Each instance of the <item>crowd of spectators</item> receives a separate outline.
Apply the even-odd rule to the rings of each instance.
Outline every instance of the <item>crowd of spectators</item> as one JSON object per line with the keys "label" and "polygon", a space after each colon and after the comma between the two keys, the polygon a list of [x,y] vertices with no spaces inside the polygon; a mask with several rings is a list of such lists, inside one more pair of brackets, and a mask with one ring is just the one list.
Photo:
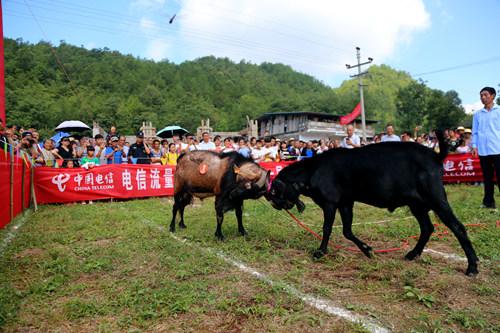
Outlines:
{"label": "crowd of spectators", "polygon": [[[246,157],[251,157],[256,163],[273,161],[296,160],[311,157],[331,149],[345,148],[350,149],[362,147],[366,145],[391,141],[416,142],[437,151],[440,149],[435,133],[419,133],[421,126],[416,127],[413,134],[409,132],[405,132],[400,135],[396,135],[393,125],[387,125],[385,131],[374,135],[373,139],[366,142],[354,133],[354,125],[346,125],[346,137],[341,142],[337,140],[296,140],[292,137],[283,141],[272,136],[266,136],[260,139],[253,137],[249,140],[242,137],[237,138],[216,136],[212,138],[205,132],[199,142],[188,132],[184,137],[176,135],[169,139],[157,140],[145,139],[142,132],[137,133],[135,143],[131,144],[126,141],[126,137],[118,134],[115,126],[111,126],[109,134],[105,137],[99,134],[92,138],[75,135],[70,137],[64,136],[57,143],[51,139],[46,139],[40,142],[40,136],[33,125],[27,130],[13,126],[7,126],[0,134],[0,142],[5,142],[30,156],[38,166],[54,166],[57,160],[63,160],[62,167],[80,167],[91,168],[97,165],[134,163],[135,164],[176,165],[178,156],[183,153],[196,150],[207,150],[219,153],[237,151]],[[460,126],[455,129],[447,129],[444,133],[449,153],[466,153],[471,152],[472,148],[471,130]]]}

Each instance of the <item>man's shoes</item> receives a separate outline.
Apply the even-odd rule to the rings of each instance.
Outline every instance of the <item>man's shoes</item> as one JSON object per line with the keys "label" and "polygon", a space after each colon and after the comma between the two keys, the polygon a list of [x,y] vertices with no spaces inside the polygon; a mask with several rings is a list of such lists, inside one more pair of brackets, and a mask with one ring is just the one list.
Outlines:
{"label": "man's shoes", "polygon": [[479,207],[489,209],[494,209],[496,208],[495,204],[489,205],[488,205],[483,204]]}

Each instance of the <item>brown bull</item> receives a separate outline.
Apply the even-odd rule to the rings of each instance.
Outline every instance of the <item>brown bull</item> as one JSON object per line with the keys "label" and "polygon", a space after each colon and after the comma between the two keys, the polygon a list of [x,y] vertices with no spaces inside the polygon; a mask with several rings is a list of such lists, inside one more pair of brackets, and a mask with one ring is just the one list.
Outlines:
{"label": "brown bull", "polygon": [[179,212],[179,227],[186,228],[183,216],[184,208],[191,203],[193,197],[203,198],[215,196],[215,207],[217,219],[217,227],[215,235],[219,240],[225,240],[221,230],[224,212],[234,209],[237,217],[239,232],[243,235],[247,234],[242,222],[242,213],[243,199],[257,199],[264,195],[270,183],[270,176],[268,172],[250,159],[244,157],[236,152],[220,154],[207,151],[194,151],[180,156],[174,177],[174,204],[172,212],[173,216],[170,226],[170,231],[175,233],[175,220],[177,212]]}

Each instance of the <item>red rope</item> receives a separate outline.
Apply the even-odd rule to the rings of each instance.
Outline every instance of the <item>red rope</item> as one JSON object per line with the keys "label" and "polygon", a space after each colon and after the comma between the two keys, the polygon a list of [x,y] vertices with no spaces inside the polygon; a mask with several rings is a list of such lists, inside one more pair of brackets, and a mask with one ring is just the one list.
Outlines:
{"label": "red rope", "polygon": [[[401,246],[397,248],[378,250],[373,251],[374,253],[378,253],[395,251],[400,250],[404,248],[409,244],[409,240],[420,237],[420,234],[415,236],[411,236],[407,238],[405,243]],[[323,238],[318,235],[301,223],[293,214],[286,210],[287,213],[301,226],[322,241]],[[333,244],[329,240],[328,244],[338,249],[355,252],[363,252],[358,249],[346,248]],[[450,231],[446,230],[444,231],[435,233],[430,236],[438,236],[442,238],[442,235],[446,235]],[[478,227],[489,230],[487,227],[475,224],[464,225],[467,227],[471,226]],[[447,227],[442,224],[438,224],[434,223],[435,227]],[[500,225],[500,221],[497,221],[497,229]],[[434,222],[435,222],[440,218],[436,218]]]}
{"label": "red rope", "polygon": [[60,65],[78,97],[86,111],[93,123],[95,123],[86,106],[79,94],[75,86],[72,81],[55,51],[47,37],[45,33],[35,16],[30,7],[27,3],[26,0],[24,0],[25,3],[30,12],[38,26],[44,36],[44,37],[51,49],[56,58]]}

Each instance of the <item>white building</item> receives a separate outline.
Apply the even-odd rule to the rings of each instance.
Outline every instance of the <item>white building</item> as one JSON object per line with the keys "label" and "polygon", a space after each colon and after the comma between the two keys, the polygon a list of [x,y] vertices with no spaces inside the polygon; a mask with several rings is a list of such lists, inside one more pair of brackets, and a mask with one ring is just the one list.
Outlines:
{"label": "white building", "polygon": [[[340,125],[340,118],[343,116],[316,112],[300,111],[296,112],[288,112],[266,113],[255,119],[258,123],[258,132],[260,137],[264,137],[267,131],[271,135],[282,140],[286,140],[292,137],[296,140],[303,140],[303,141],[324,139],[331,141],[336,139],[341,140],[346,136],[346,125]],[[372,139],[375,133],[371,126],[379,122],[372,120],[366,120],[366,133],[367,139]],[[362,127],[360,119],[355,119],[352,123],[355,128],[355,134],[362,138]]]}

